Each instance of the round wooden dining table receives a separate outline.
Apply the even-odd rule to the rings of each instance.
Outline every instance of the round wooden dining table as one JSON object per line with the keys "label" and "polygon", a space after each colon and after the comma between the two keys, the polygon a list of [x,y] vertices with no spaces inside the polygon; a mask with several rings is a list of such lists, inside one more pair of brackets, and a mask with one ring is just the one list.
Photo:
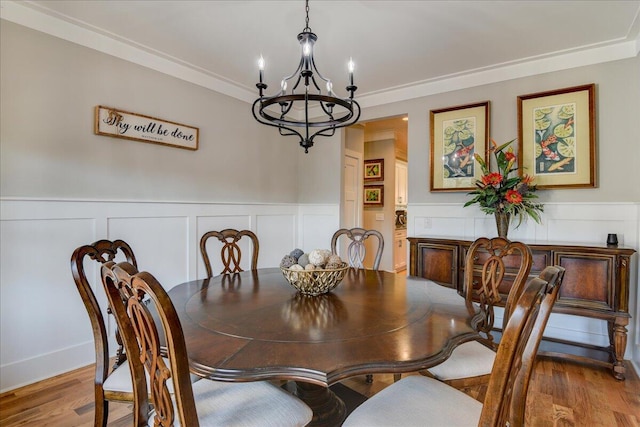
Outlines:
{"label": "round wooden dining table", "polygon": [[457,345],[478,337],[472,326],[472,315],[467,308],[462,297],[453,290],[426,280],[381,271],[350,269],[342,281],[332,292],[317,296],[306,296],[299,293],[286,280],[278,267],[248,271],[192,281],[176,286],[169,291],[182,325],[192,372],[203,377],[221,381],[295,380],[294,392],[314,410],[312,425],[339,426],[346,415],[344,403],[328,387],[348,377],[365,374],[410,372],[428,368],[446,359]]}

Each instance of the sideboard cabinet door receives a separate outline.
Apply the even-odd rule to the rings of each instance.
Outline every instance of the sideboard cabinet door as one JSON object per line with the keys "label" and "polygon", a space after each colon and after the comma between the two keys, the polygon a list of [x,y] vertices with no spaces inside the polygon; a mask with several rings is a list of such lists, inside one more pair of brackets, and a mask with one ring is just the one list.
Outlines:
{"label": "sideboard cabinet door", "polygon": [[456,266],[458,265],[458,245],[454,244],[426,243],[415,243],[410,240],[410,275],[422,277],[433,281],[445,286],[456,289],[458,285],[457,278],[458,274]]}
{"label": "sideboard cabinet door", "polygon": [[[566,313],[575,314],[584,314],[585,309],[591,311],[594,315],[606,313],[610,314],[616,309],[614,300],[615,290],[612,286],[615,282],[615,255],[604,255],[564,252],[555,252],[555,262],[566,269],[565,275],[556,304],[560,307],[564,307]],[[571,308],[581,309],[575,311]],[[611,284],[604,287],[603,284]]]}

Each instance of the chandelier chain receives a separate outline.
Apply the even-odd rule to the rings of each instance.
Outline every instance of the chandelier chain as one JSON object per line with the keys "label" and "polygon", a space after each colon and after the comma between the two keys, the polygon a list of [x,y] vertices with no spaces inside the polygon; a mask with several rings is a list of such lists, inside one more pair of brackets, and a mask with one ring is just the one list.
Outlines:
{"label": "chandelier chain", "polygon": [[309,4],[308,0],[306,0],[306,5],[305,9],[306,13],[306,21],[305,19],[306,24],[305,28],[302,30],[305,31],[312,32],[309,26],[309,13],[310,7],[309,9]]}

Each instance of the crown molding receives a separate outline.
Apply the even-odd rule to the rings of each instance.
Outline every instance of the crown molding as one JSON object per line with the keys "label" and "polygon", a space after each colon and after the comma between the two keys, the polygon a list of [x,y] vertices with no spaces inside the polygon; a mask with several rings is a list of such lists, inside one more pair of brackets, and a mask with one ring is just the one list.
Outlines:
{"label": "crown molding", "polygon": [[[255,91],[211,73],[194,65],[117,37],[117,35],[101,33],[95,29],[85,27],[45,13],[14,1],[2,0],[0,8],[0,18],[98,51],[154,70],[223,94],[248,103],[253,103],[256,97]],[[505,63],[413,83],[376,92],[363,94],[357,98],[358,103],[364,108],[402,101],[530,76],[634,57],[640,52],[640,35],[633,40],[625,39],[603,45],[598,45]],[[312,116],[319,115],[310,110]],[[632,28],[638,24],[637,18]]]}
{"label": "crown molding", "polygon": [[226,80],[192,64],[188,63],[141,46],[112,34],[105,34],[98,31],[42,12],[14,1],[2,0],[0,10],[0,18],[103,53],[174,77],[252,104],[256,96],[253,91]]}

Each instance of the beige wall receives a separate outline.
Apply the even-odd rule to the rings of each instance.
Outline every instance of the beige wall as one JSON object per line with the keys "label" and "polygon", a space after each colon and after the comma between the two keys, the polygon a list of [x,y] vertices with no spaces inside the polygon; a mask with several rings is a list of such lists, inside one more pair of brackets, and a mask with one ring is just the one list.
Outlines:
{"label": "beige wall", "polygon": [[[341,148],[342,131],[331,138],[320,138],[306,155],[293,138],[279,136],[276,131],[257,124],[251,117],[250,106],[240,101],[86,48],[4,21],[1,26],[2,60],[0,64],[1,101],[0,190],[2,196],[193,201],[339,203]],[[429,110],[484,100],[491,100],[491,134],[498,142],[517,137],[516,100],[517,95],[596,82],[598,157],[598,189],[540,191],[541,202],[566,201],[640,201],[640,186],[624,184],[640,182],[640,168],[629,166],[640,164],[640,128],[634,125],[640,115],[640,58],[629,59],[551,73],[363,109],[362,119],[367,120],[409,113],[409,185],[410,203],[441,202],[464,202],[467,198],[464,193],[429,193]],[[93,107],[98,103],[181,123],[200,128],[200,150],[192,151],[93,135]]]}
{"label": "beige wall", "polygon": [[636,165],[640,165],[640,128],[637,124],[640,117],[640,56],[630,59],[610,62],[492,84],[364,109],[363,116],[364,120],[409,113],[409,203],[462,203],[468,199],[465,193],[429,193],[429,145],[430,141],[429,120],[429,110],[487,100],[491,101],[491,135],[498,141],[507,141],[517,137],[517,96],[527,94],[591,83],[596,83],[596,110],[598,174],[598,189],[550,190],[540,192],[541,202],[612,202],[640,202],[640,169]]}
{"label": "beige wall", "polygon": [[[0,38],[2,55],[0,63],[1,121],[0,126],[0,193],[4,197],[65,198],[96,199],[246,202],[296,202],[298,190],[298,147],[293,140],[284,140],[274,128],[268,130],[253,119],[249,105],[240,101],[122,60],[26,28],[3,20]],[[97,135],[93,135],[93,110],[96,105],[104,105],[197,127],[200,131],[200,149],[193,151]]]}

